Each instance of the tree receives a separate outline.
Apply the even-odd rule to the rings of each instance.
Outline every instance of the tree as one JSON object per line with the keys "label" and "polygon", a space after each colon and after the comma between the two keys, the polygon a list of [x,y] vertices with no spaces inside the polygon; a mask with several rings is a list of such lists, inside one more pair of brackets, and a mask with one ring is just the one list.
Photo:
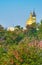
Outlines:
{"label": "tree", "polygon": [[0,27],[0,31],[4,30],[4,28],[1,24]]}
{"label": "tree", "polygon": [[42,19],[38,27],[39,31],[38,29],[38,34],[39,40],[42,40]]}

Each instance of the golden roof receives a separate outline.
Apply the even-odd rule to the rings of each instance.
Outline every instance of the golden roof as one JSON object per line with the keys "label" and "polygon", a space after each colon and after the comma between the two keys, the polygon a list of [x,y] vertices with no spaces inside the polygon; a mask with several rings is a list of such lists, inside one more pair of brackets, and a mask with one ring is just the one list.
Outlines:
{"label": "golden roof", "polygon": [[[26,23],[26,25],[30,25],[35,22],[36,18],[32,16],[32,13],[30,13],[30,16]],[[34,19],[35,19],[35,20],[34,21]]]}
{"label": "golden roof", "polygon": [[32,13],[30,13],[30,16],[26,23],[26,25],[31,25],[33,22]]}

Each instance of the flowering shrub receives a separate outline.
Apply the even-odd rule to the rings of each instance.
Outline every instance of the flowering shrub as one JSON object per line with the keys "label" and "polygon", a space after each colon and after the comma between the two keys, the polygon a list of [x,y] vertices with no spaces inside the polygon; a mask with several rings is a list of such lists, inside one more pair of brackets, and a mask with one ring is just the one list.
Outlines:
{"label": "flowering shrub", "polygon": [[[39,48],[32,46],[34,47],[31,47],[26,44],[21,44],[17,45],[7,46],[6,48],[2,46],[1,48],[0,46],[0,65],[42,65],[42,49],[40,50]],[[7,50],[6,51],[6,49],[7,49]]]}

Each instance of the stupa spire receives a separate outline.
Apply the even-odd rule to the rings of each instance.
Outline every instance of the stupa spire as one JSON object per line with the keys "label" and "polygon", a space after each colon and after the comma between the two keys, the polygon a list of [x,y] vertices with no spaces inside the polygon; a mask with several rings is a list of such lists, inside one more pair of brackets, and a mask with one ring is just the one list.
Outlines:
{"label": "stupa spire", "polygon": [[36,15],[34,10],[33,13],[30,13],[30,16],[26,23],[26,26],[30,25],[35,22],[36,22]]}

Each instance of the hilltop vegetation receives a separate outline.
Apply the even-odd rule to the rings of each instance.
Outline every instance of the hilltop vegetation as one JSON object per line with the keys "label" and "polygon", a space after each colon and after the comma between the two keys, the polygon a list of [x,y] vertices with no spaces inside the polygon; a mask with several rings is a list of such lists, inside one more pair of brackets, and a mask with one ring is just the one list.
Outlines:
{"label": "hilltop vegetation", "polygon": [[[29,39],[27,43],[30,41],[32,41],[34,39],[35,40],[36,39],[40,41],[41,39],[42,41],[42,20],[41,22],[37,24],[35,23],[30,26],[26,27],[26,30],[22,29],[24,28],[20,26],[14,26],[18,28],[16,29],[12,32],[11,31],[7,31],[7,29],[3,29],[5,28],[1,25],[0,26],[0,44],[17,44],[23,40],[25,39],[23,38],[28,38]],[[26,42],[26,41],[25,40],[25,42]]]}
{"label": "hilltop vegetation", "polygon": [[[13,31],[7,31],[7,29],[5,29],[1,24],[0,27],[0,65],[42,65],[42,49],[38,47],[38,42],[41,41],[42,41],[42,20],[41,22],[37,24],[35,23],[30,26],[27,26],[25,31],[23,28],[24,27],[19,26],[15,26],[18,28],[16,29],[12,32]],[[35,42],[36,40],[36,44],[35,46]],[[32,42],[33,44],[31,47]]]}

